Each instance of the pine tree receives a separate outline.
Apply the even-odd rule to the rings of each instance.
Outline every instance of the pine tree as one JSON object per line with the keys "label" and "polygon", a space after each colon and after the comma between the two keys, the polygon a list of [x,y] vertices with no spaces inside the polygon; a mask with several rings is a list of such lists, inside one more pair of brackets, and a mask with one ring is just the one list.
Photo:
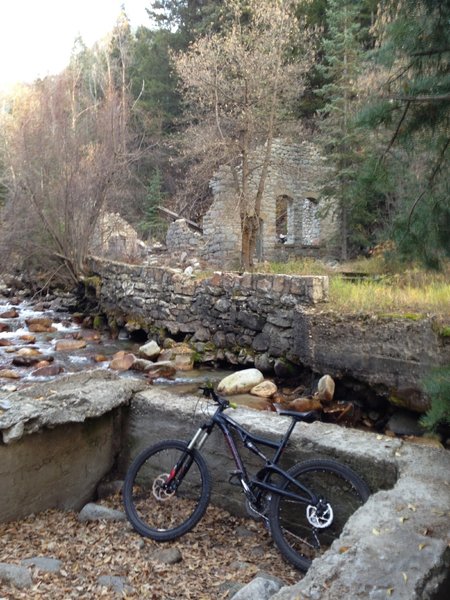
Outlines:
{"label": "pine tree", "polygon": [[357,82],[362,62],[362,51],[359,39],[361,29],[358,19],[359,5],[349,0],[329,0],[326,12],[327,34],[322,43],[324,58],[323,63],[318,68],[325,81],[324,85],[317,92],[323,99],[324,105],[321,111],[323,118],[321,125],[322,139],[325,154],[334,172],[333,180],[326,186],[325,193],[339,204],[341,231],[339,244],[343,261],[347,258],[353,207],[352,183],[360,160],[358,156],[359,140],[357,131],[354,126],[355,102],[357,95]]}
{"label": "pine tree", "polygon": [[164,239],[166,231],[165,223],[160,217],[158,206],[163,205],[164,196],[162,189],[162,182],[160,170],[156,169],[150,179],[147,190],[144,211],[144,217],[140,224],[139,228],[142,235],[150,239],[161,241]]}
{"label": "pine tree", "polygon": [[377,25],[379,48],[375,56],[379,65],[385,69],[386,77],[379,94],[361,116],[361,121],[379,133],[384,133],[387,137],[385,145],[378,158],[379,171],[388,172],[395,190],[395,213],[392,223],[392,235],[396,241],[399,254],[405,258],[418,259],[432,267],[439,267],[444,259],[450,256],[450,218],[448,169],[450,158],[450,29],[450,3],[446,0],[386,0],[381,3]]}

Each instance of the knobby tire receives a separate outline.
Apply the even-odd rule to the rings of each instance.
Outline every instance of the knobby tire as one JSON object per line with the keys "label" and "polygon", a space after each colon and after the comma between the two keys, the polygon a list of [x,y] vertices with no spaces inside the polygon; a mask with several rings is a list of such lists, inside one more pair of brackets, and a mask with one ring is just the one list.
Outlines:
{"label": "knobby tire", "polygon": [[[189,450],[185,442],[177,440],[166,440],[144,450],[132,462],[126,474],[123,489],[123,501],[127,517],[134,528],[140,535],[159,541],[168,541],[178,538],[192,529],[203,516],[210,501],[211,479],[207,465],[201,454],[195,449]],[[165,493],[163,487],[172,469],[181,459],[188,468],[180,478],[180,482],[175,492]]]}
{"label": "knobby tire", "polygon": [[[368,486],[352,469],[333,460],[320,459],[297,463],[287,471],[289,475],[316,494],[325,498],[332,508],[334,515],[332,523],[323,529],[318,529],[311,525],[307,517],[307,504],[292,500],[275,493],[272,497],[268,515],[272,537],[279,550],[286,560],[300,570],[307,571],[313,559],[322,554],[341,533],[345,524],[352,514],[366,501],[370,494]],[[305,495],[288,480],[284,480],[280,488],[302,495]]]}

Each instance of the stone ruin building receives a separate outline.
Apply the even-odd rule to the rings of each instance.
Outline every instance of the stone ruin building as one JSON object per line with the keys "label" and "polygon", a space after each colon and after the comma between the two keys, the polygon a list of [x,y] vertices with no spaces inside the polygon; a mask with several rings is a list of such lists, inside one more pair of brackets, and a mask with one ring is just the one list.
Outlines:
{"label": "stone ruin building", "polygon": [[[330,210],[325,217],[319,212],[322,207],[319,197],[321,183],[324,179],[325,163],[316,146],[310,142],[304,141],[298,144],[289,144],[277,139],[273,146],[272,158],[266,183],[261,210],[260,237],[257,244],[257,261],[284,261],[292,257],[305,256],[317,256],[333,254],[332,242],[337,234],[338,224],[335,212]],[[211,265],[231,266],[239,264],[241,242],[241,230],[239,210],[234,192],[231,169],[222,167],[211,182],[213,194],[213,202],[203,219],[204,248],[202,258]]]}
{"label": "stone ruin building", "polygon": [[130,224],[117,213],[104,211],[99,217],[94,234],[90,246],[91,253],[96,256],[117,260],[129,261],[133,262],[143,256],[145,249],[145,244],[140,240],[136,231]]}
{"label": "stone ruin building", "polygon": [[[306,256],[332,256],[336,254],[336,241],[339,225],[336,210],[321,211],[324,201],[320,199],[320,189],[328,168],[316,145],[306,141],[296,144],[276,140],[273,145],[273,151],[261,207],[260,235],[257,244],[255,260],[260,261],[286,261],[291,258]],[[229,167],[222,166],[211,181],[213,201],[203,218],[202,228],[181,217],[172,222],[167,230],[166,243],[167,251],[155,258],[159,263],[175,262],[177,266],[184,266],[191,258],[199,259],[202,264],[225,268],[236,268],[240,262],[241,240],[241,228],[239,208],[234,190],[233,177]],[[119,214],[106,212],[101,215],[92,245],[92,254],[116,260],[135,261],[149,253],[153,254],[138,237],[137,233]],[[255,176],[250,184],[255,195],[259,172],[255,169]]]}

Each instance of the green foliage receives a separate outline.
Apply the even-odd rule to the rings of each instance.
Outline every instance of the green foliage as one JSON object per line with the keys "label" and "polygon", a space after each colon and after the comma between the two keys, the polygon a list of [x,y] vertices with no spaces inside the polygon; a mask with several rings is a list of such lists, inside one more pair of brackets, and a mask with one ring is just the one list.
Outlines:
{"label": "green foliage", "polygon": [[163,204],[164,196],[162,189],[162,184],[160,171],[158,169],[154,171],[148,185],[148,189],[145,201],[144,212],[144,218],[139,224],[139,230],[142,236],[160,241],[164,240],[167,228],[165,222],[160,217],[158,206]]}
{"label": "green foliage", "polygon": [[385,221],[387,234],[395,240],[399,257],[408,260],[418,260],[428,267],[442,268],[446,257],[450,256],[450,214],[448,204],[449,191],[448,172],[450,157],[450,138],[449,134],[450,116],[450,29],[448,25],[450,18],[450,5],[447,0],[389,0],[382,4],[381,19],[377,25],[381,44],[374,56],[378,64],[385,68],[386,78],[381,86],[381,94],[365,106],[359,117],[359,125],[372,129],[379,136],[385,136],[385,145],[379,153],[376,175],[384,172],[389,180],[389,185],[381,194],[390,210]]}
{"label": "green foliage", "polygon": [[361,159],[360,149],[361,143],[360,135],[353,122],[355,112],[356,84],[362,63],[362,50],[359,38],[360,26],[358,21],[359,5],[347,0],[329,0],[326,11],[327,34],[322,42],[323,63],[317,67],[324,79],[324,84],[316,93],[325,100],[321,111],[323,118],[321,125],[321,142],[333,173],[332,178],[327,174],[328,181],[324,193],[327,197],[331,197],[339,202],[342,227],[340,237],[341,257],[346,260],[351,231],[353,244],[360,245],[362,241],[359,234],[360,224],[370,219],[366,209],[361,219],[361,210],[363,206],[352,187]]}
{"label": "green foliage", "polygon": [[132,49],[132,61],[129,73],[132,95],[137,99],[139,108],[150,117],[153,130],[170,131],[174,123],[181,113],[180,97],[177,90],[178,81],[170,60],[170,51],[179,47],[180,40],[178,35],[169,31],[163,30],[152,31],[144,27],[140,27],[136,32],[135,38]]}
{"label": "green foliage", "polygon": [[424,379],[424,388],[431,400],[431,406],[424,417],[421,420],[421,424],[427,429],[431,431],[435,431],[441,426],[450,425],[450,367],[446,366],[434,370]]}
{"label": "green foliage", "polygon": [[151,9],[147,9],[149,16],[162,28],[178,32],[183,38],[184,48],[198,36],[209,30],[214,29],[218,26],[222,5],[221,0],[154,0]]}

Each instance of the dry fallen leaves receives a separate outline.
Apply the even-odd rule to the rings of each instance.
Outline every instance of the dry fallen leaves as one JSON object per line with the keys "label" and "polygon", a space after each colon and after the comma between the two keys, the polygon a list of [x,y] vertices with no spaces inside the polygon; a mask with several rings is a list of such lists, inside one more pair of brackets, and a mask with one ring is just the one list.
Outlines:
{"label": "dry fallen leaves", "polygon": [[[33,586],[30,590],[20,590],[0,583],[0,597],[9,600],[46,600],[54,598],[93,600],[101,597],[158,600],[194,599],[199,600],[227,599],[227,585],[236,582],[247,583],[262,570],[280,578],[288,585],[297,582],[303,575],[283,561],[263,525],[247,519],[240,519],[214,507],[209,507],[204,518],[191,533],[173,542],[161,544],[142,538],[123,522],[78,522],[75,513],[52,510],[17,522],[0,524],[0,536],[2,540],[0,551],[0,561],[19,565],[23,559],[40,556],[53,557],[62,561],[62,569],[55,574],[32,569]],[[109,589],[98,584],[98,578],[104,575],[124,577],[133,590],[116,595]],[[179,548],[184,559],[179,563],[170,565],[158,561],[158,553],[172,547]],[[120,508],[120,497],[106,503],[113,508]]]}

